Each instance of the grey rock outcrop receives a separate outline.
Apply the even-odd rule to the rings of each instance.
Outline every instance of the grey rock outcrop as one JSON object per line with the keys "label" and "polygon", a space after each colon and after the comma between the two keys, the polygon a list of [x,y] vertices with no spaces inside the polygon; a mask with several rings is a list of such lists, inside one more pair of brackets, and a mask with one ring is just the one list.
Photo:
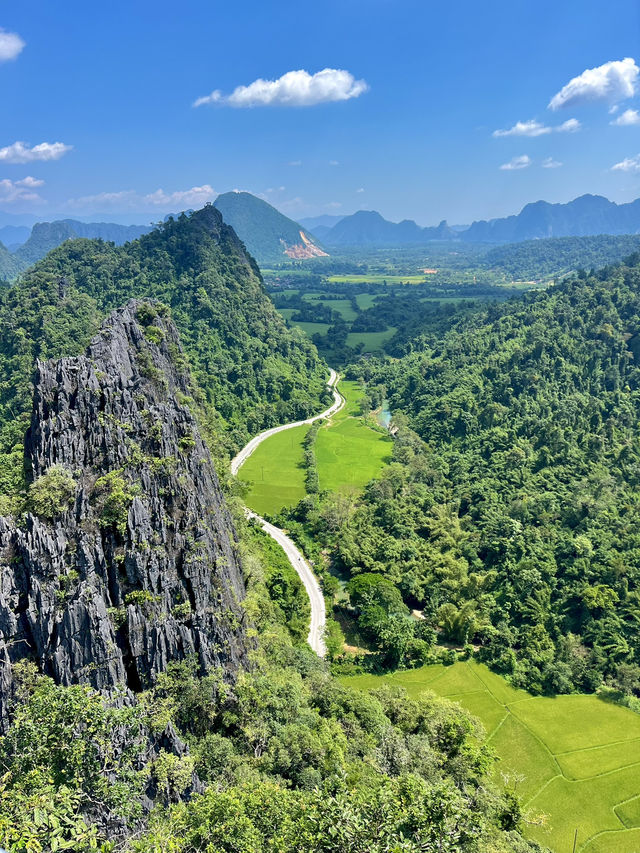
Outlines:
{"label": "grey rock outcrop", "polygon": [[27,656],[60,684],[84,683],[107,692],[123,684],[134,693],[153,683],[169,662],[195,656],[203,673],[219,667],[229,678],[245,660],[247,648],[243,602],[245,590],[232,522],[209,454],[191,410],[193,391],[176,329],[157,307],[133,300],[110,316],[84,356],[37,363],[32,420],[26,443],[26,459],[36,481],[57,465],[74,476],[75,496],[69,506],[44,518],[29,512],[21,524],[0,517],[0,727],[6,722],[12,687],[11,664]]}

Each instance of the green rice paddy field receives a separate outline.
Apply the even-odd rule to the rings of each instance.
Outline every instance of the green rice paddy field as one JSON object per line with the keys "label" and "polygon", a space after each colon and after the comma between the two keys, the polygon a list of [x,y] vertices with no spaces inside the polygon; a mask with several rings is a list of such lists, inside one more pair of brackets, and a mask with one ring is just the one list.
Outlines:
{"label": "green rice paddy field", "polygon": [[428,281],[430,277],[423,274],[395,275],[396,274],[352,274],[348,275],[332,275],[327,278],[327,282],[346,283],[351,283],[355,284],[362,283],[369,283],[380,284],[384,283],[393,284],[420,284]]}
{"label": "green rice paddy field", "polygon": [[[391,455],[391,440],[386,432],[369,427],[358,413],[358,402],[363,393],[356,382],[340,382],[339,389],[346,401],[344,408],[319,430],[315,447],[320,489],[346,493],[356,493],[378,474]],[[259,514],[276,515],[282,508],[294,506],[306,495],[303,441],[310,426],[305,425],[275,434],[261,443],[239,471],[239,478],[250,485],[244,502]]]}
{"label": "green rice paddy field", "polygon": [[497,782],[508,778],[524,803],[525,833],[557,853],[573,853],[574,831],[578,830],[576,850],[582,853],[640,853],[640,716],[624,708],[603,701],[592,695],[566,695],[553,698],[534,696],[512,687],[501,677],[473,660],[448,666],[437,665],[381,676],[367,675],[341,678],[344,683],[359,689],[371,689],[385,682],[402,686],[414,697],[427,689],[456,701],[481,720],[487,732],[489,743],[497,755],[495,774]]}

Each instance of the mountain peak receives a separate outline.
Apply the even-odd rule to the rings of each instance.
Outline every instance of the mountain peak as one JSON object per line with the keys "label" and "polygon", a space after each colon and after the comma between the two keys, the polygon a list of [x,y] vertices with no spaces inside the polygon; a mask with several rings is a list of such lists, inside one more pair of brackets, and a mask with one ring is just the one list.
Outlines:
{"label": "mountain peak", "polygon": [[301,225],[287,217],[266,201],[244,191],[233,191],[218,196],[214,204],[215,208],[221,212],[225,222],[231,226],[245,244],[248,250],[260,264],[278,263],[287,257],[301,259],[327,255],[316,242],[312,234],[304,229]]}

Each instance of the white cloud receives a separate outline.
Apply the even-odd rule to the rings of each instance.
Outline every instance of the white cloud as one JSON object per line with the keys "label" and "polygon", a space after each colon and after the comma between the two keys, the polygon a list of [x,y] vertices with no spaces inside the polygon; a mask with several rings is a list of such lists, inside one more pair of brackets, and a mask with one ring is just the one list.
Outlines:
{"label": "white cloud", "polygon": [[632,172],[640,172],[640,154],[634,157],[626,158],[620,162],[615,164],[611,168],[612,171]]}
{"label": "white cloud", "polygon": [[640,113],[636,110],[632,109],[628,109],[621,114],[614,120],[610,122],[611,125],[618,126],[631,126],[640,124]]}
{"label": "white cloud", "polygon": [[592,101],[606,101],[615,103],[633,96],[636,92],[640,70],[633,59],[628,57],[620,61],[612,61],[591,69],[587,69],[568,83],[556,94],[552,98],[548,106],[551,110],[555,110]]}
{"label": "white cloud", "polygon": [[332,210],[338,209],[342,207],[342,203],[337,201],[333,201],[326,204],[325,207]]}
{"label": "white cloud", "polygon": [[559,132],[567,132],[572,133],[580,131],[582,127],[581,123],[577,119],[573,118],[564,122],[560,125],[553,129]]}
{"label": "white cloud", "polygon": [[18,34],[6,31],[0,27],[0,62],[5,62],[15,59],[21,52],[25,46],[25,42]]}
{"label": "white cloud", "polygon": [[340,166],[339,161],[335,160],[330,160],[329,163],[330,166],[335,167]]}
{"label": "white cloud", "polygon": [[206,202],[214,200],[217,194],[210,185],[206,184],[201,186],[195,186],[189,189],[167,193],[162,188],[147,194],[141,194],[131,190],[101,193],[68,200],[66,206],[72,208],[92,208],[96,210],[122,209],[127,210],[162,209],[177,209],[195,208],[203,206]]}
{"label": "white cloud", "polygon": [[525,136],[530,137],[535,137],[551,133],[552,127],[545,126],[536,120],[529,120],[527,121],[519,121],[512,127],[508,129],[500,129],[493,132],[493,137]]}
{"label": "white cloud", "polygon": [[302,166],[302,161],[300,160],[292,160],[294,161],[289,161],[287,165],[293,167],[298,167]]}
{"label": "white cloud", "polygon": [[551,157],[547,157],[542,163],[542,167],[546,169],[553,169],[561,167],[564,164],[554,159]]}
{"label": "white cloud", "polygon": [[524,169],[530,166],[532,162],[528,155],[515,156],[511,161],[510,161],[501,165],[499,168],[507,171]]}
{"label": "white cloud", "polygon": [[364,193],[365,191],[365,189],[361,187],[356,190],[356,193]]}
{"label": "white cloud", "polygon": [[553,127],[545,125],[534,119],[525,121],[519,121],[512,127],[508,129],[501,129],[495,130],[491,135],[496,138],[516,136],[531,137],[536,137],[549,134],[554,131],[561,132],[575,132],[581,129],[581,123],[576,119],[569,119],[560,125]]}
{"label": "white cloud", "polygon": [[22,141],[18,141],[7,147],[0,148],[0,162],[15,164],[23,164],[38,161],[50,161],[60,159],[63,155],[72,150],[72,146],[58,142],[52,143],[44,142],[32,147]]}
{"label": "white cloud", "polygon": [[41,197],[34,190],[44,184],[43,180],[37,179],[27,175],[25,178],[14,181],[7,179],[0,180],[0,203],[11,203],[19,201],[42,201]]}
{"label": "white cloud", "polygon": [[247,86],[239,86],[229,95],[225,95],[219,90],[214,90],[210,95],[198,98],[194,103],[194,107],[217,104],[241,108],[260,106],[279,106],[294,107],[311,106],[322,103],[348,100],[359,96],[368,90],[368,84],[363,80],[356,80],[352,74],[346,70],[326,68],[311,75],[305,70],[289,71],[276,80],[266,80],[259,78]]}

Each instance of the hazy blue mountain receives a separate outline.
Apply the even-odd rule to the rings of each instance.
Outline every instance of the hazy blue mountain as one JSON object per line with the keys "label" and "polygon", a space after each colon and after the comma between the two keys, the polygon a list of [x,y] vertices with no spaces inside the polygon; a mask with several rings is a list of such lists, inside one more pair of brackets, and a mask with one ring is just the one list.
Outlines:
{"label": "hazy blue mountain", "polygon": [[376,211],[358,211],[352,215],[345,217],[326,233],[323,239],[328,246],[346,245],[358,246],[418,244],[430,241],[451,239],[455,236],[444,220],[439,226],[423,228],[411,220],[394,223],[385,219]]}
{"label": "hazy blue mountain", "polygon": [[343,215],[334,215],[324,214],[313,217],[308,217],[300,219],[299,222],[303,227],[317,235],[318,233],[318,229],[324,229],[328,230],[346,217]]}
{"label": "hazy blue mountain", "polygon": [[632,234],[640,232],[640,199],[624,204],[616,204],[601,196],[586,194],[564,204],[553,204],[543,201],[527,204],[518,215],[486,221],[476,221],[460,235],[463,240],[475,242],[515,242],[549,237]]}
{"label": "hazy blue mountain", "polygon": [[303,259],[327,255],[316,243],[315,238],[298,223],[290,219],[266,202],[246,192],[231,192],[220,195],[213,205],[221,212],[225,222],[232,226],[249,251],[261,265],[292,259]]}
{"label": "hazy blue mountain", "polygon": [[31,227],[24,225],[6,225],[0,228],[0,241],[6,247],[10,249],[14,246],[17,247],[25,242],[29,238],[31,231]]}
{"label": "hazy blue mountain", "polygon": [[15,257],[24,268],[43,258],[47,253],[68,239],[81,238],[100,239],[120,245],[138,238],[151,230],[151,226],[127,225],[122,225],[114,223],[84,223],[76,220],[66,219],[52,222],[37,223],[33,226],[29,239],[15,252]]}

